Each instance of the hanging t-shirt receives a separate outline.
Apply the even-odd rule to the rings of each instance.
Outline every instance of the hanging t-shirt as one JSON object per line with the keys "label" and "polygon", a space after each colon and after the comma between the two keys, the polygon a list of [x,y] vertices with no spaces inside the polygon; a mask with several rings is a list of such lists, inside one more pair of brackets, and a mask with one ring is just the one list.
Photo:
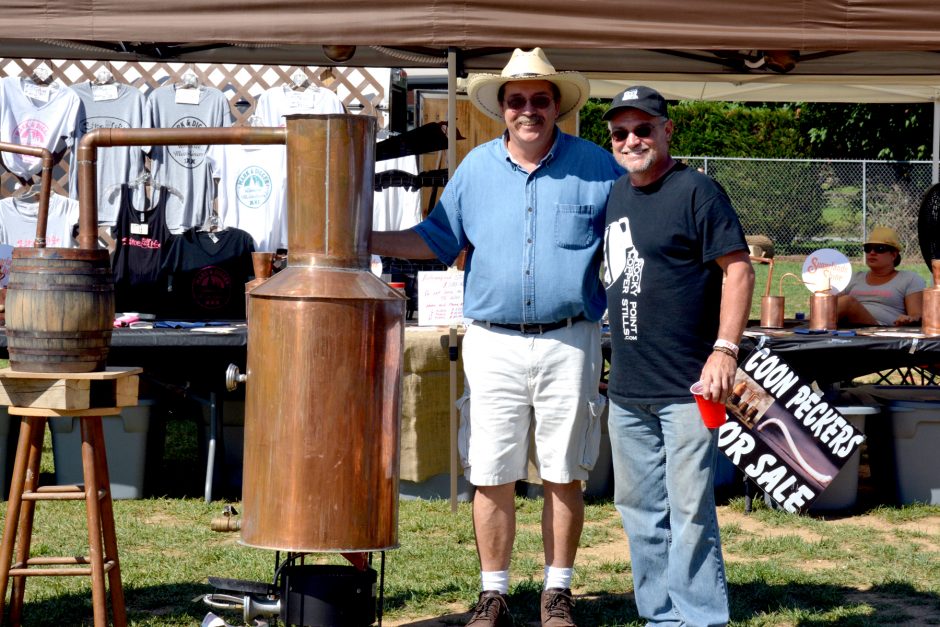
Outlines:
{"label": "hanging t-shirt", "polygon": [[341,100],[335,92],[325,88],[312,86],[300,91],[292,89],[289,85],[280,85],[271,88],[262,93],[258,100],[255,113],[261,120],[261,126],[278,127],[287,126],[284,116],[292,114],[317,114],[344,113],[345,109]]}
{"label": "hanging t-shirt", "polygon": [[169,290],[158,315],[164,319],[203,320],[244,320],[246,316],[245,284],[253,274],[251,254],[254,250],[252,236],[243,230],[231,228],[212,232],[192,228],[181,234],[172,236],[167,246],[162,268],[169,276]]}
{"label": "hanging t-shirt", "polygon": [[[79,98],[72,89],[55,82],[46,85],[38,84],[26,78],[9,76],[0,80],[0,141],[10,143],[44,148],[55,154],[71,145],[80,106]],[[41,158],[4,151],[2,155],[3,163],[10,172],[23,178],[28,178],[41,172],[42,162]]]}
{"label": "hanging t-shirt", "polygon": [[[153,179],[156,185],[172,188],[180,192],[181,198],[171,194],[166,206],[168,228],[176,235],[193,226],[202,224],[210,207],[213,194],[206,156],[208,145],[155,146],[150,147]],[[231,126],[231,114],[227,100],[221,91],[213,87],[201,86],[190,89],[171,84],[161,87],[151,92],[147,99],[145,118],[152,128],[198,128]]]}
{"label": "hanging t-shirt", "polygon": [[[74,145],[87,133],[97,128],[146,128],[148,124],[144,119],[145,97],[139,90],[129,85],[118,83],[111,83],[100,85],[85,81],[72,86],[81,102],[75,130]],[[144,171],[144,153],[139,146],[116,146],[97,149],[97,159],[98,223],[103,226],[115,225],[122,200],[120,191],[117,187],[138,177]],[[78,198],[77,172],[77,155],[73,152],[69,175],[70,197]],[[144,190],[142,185],[134,190],[137,194],[134,199],[136,205],[143,202]]]}
{"label": "hanging t-shirt", "polygon": [[252,235],[256,251],[273,251],[287,246],[287,227],[285,210],[286,184],[286,153],[281,145],[215,145],[210,148],[208,155],[210,171],[213,178],[219,179],[218,196],[218,210],[223,226],[241,229]]}
{"label": "hanging t-shirt", "polygon": [[156,313],[162,300],[166,295],[166,279],[161,273],[162,252],[170,237],[165,218],[166,193],[157,194],[157,203],[149,209],[139,209],[131,202],[134,194],[129,186],[121,185],[119,199],[120,207],[115,228],[115,250],[112,259],[116,304],[116,310],[120,312],[137,312]]}
{"label": "hanging t-shirt", "polygon": [[[0,243],[8,244],[17,247],[33,247],[36,237],[39,204],[38,197],[26,199],[11,197],[0,199]],[[77,244],[72,235],[79,218],[79,205],[77,201],[53,192],[50,196],[46,231],[45,235],[46,247],[53,248],[75,248]]]}
{"label": "hanging t-shirt", "polygon": [[[373,230],[380,231],[402,230],[410,228],[421,221],[421,195],[418,189],[412,190],[402,186],[393,186],[374,192],[373,207]],[[375,162],[375,174],[386,171],[400,171],[410,174],[418,174],[417,161],[414,155],[400,157]]]}

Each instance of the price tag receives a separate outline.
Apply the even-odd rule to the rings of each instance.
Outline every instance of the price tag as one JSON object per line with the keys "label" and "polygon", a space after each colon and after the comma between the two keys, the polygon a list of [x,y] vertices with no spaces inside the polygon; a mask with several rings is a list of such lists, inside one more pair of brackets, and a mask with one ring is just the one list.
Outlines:
{"label": "price tag", "polygon": [[315,93],[311,90],[300,91],[302,92],[291,91],[288,95],[288,105],[291,110],[298,110],[313,109],[315,102]]}
{"label": "price tag", "polygon": [[93,100],[96,101],[108,101],[118,99],[118,88],[117,84],[106,84],[102,85],[91,85]]}
{"label": "price tag", "polygon": [[175,102],[178,104],[187,104],[198,105],[200,101],[200,90],[197,88],[177,88],[175,94]]}
{"label": "price tag", "polygon": [[26,96],[33,99],[48,102],[51,90],[49,85],[42,85],[26,82],[23,86],[23,91]]}
{"label": "price tag", "polygon": [[418,302],[419,326],[435,326],[457,324],[463,322],[463,271],[419,271],[418,276]]}
{"label": "price tag", "polygon": [[148,224],[144,223],[130,223],[130,230],[131,234],[138,235],[149,235],[149,229]]}

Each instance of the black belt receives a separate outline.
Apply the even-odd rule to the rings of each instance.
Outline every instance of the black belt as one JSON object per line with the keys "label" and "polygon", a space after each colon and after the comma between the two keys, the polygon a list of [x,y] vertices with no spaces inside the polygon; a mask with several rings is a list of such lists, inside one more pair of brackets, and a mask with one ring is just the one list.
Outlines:
{"label": "black belt", "polygon": [[519,332],[523,334],[541,334],[569,326],[575,323],[586,319],[583,313],[572,317],[564,319],[560,321],[549,323],[516,324],[508,323],[483,322],[486,326],[503,328]]}

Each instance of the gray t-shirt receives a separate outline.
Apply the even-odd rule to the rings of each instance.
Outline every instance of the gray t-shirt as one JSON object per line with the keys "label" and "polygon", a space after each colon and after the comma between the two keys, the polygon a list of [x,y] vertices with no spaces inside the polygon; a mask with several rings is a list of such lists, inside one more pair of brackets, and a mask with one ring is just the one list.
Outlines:
{"label": "gray t-shirt", "polygon": [[869,285],[866,280],[867,270],[855,273],[843,293],[850,294],[864,306],[880,325],[891,326],[899,316],[906,313],[905,304],[905,296],[925,289],[925,281],[916,273],[909,271],[900,271],[886,283],[881,285]]}
{"label": "gray t-shirt", "polygon": [[[152,146],[150,150],[155,186],[165,186],[179,192],[181,196],[172,195],[167,199],[166,212],[167,225],[172,233],[178,234],[193,226],[201,225],[205,220],[213,195],[213,188],[206,157],[208,145],[181,146]],[[146,118],[153,128],[198,128],[231,126],[231,111],[223,93],[214,87],[198,85],[198,95],[173,83],[159,88],[149,94],[146,105]],[[187,101],[189,95],[195,96],[191,105]]]}
{"label": "gray t-shirt", "polygon": [[[145,97],[139,90],[127,84],[113,83],[97,85],[87,81],[71,86],[81,101],[73,146],[77,146],[82,137],[92,130],[100,128],[145,128],[147,124],[144,119]],[[98,149],[97,159],[98,223],[109,226],[116,224],[121,197],[120,185],[135,180],[144,171],[144,154],[139,146],[116,146]],[[77,171],[77,151],[73,151],[69,185],[71,198],[78,198]],[[135,204],[142,205],[143,198],[134,198]],[[139,186],[137,194],[142,196],[143,186]]]}

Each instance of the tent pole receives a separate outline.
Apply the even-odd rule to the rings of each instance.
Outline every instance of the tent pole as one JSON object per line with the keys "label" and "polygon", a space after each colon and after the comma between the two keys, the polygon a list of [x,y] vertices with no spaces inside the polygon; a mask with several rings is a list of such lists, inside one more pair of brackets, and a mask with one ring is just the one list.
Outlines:
{"label": "tent pole", "polygon": [[937,184],[940,180],[940,101],[935,100],[933,104],[933,141],[932,184]]}
{"label": "tent pole", "polygon": [[[450,385],[450,434],[450,506],[453,513],[457,513],[458,446],[457,448],[458,424],[456,407],[457,373],[457,328],[455,324],[450,324],[448,344],[450,361],[449,381]],[[447,132],[447,148],[448,182],[452,179],[456,166],[456,140],[457,134],[456,111],[456,94],[457,50],[451,46],[448,50],[448,71]]]}

